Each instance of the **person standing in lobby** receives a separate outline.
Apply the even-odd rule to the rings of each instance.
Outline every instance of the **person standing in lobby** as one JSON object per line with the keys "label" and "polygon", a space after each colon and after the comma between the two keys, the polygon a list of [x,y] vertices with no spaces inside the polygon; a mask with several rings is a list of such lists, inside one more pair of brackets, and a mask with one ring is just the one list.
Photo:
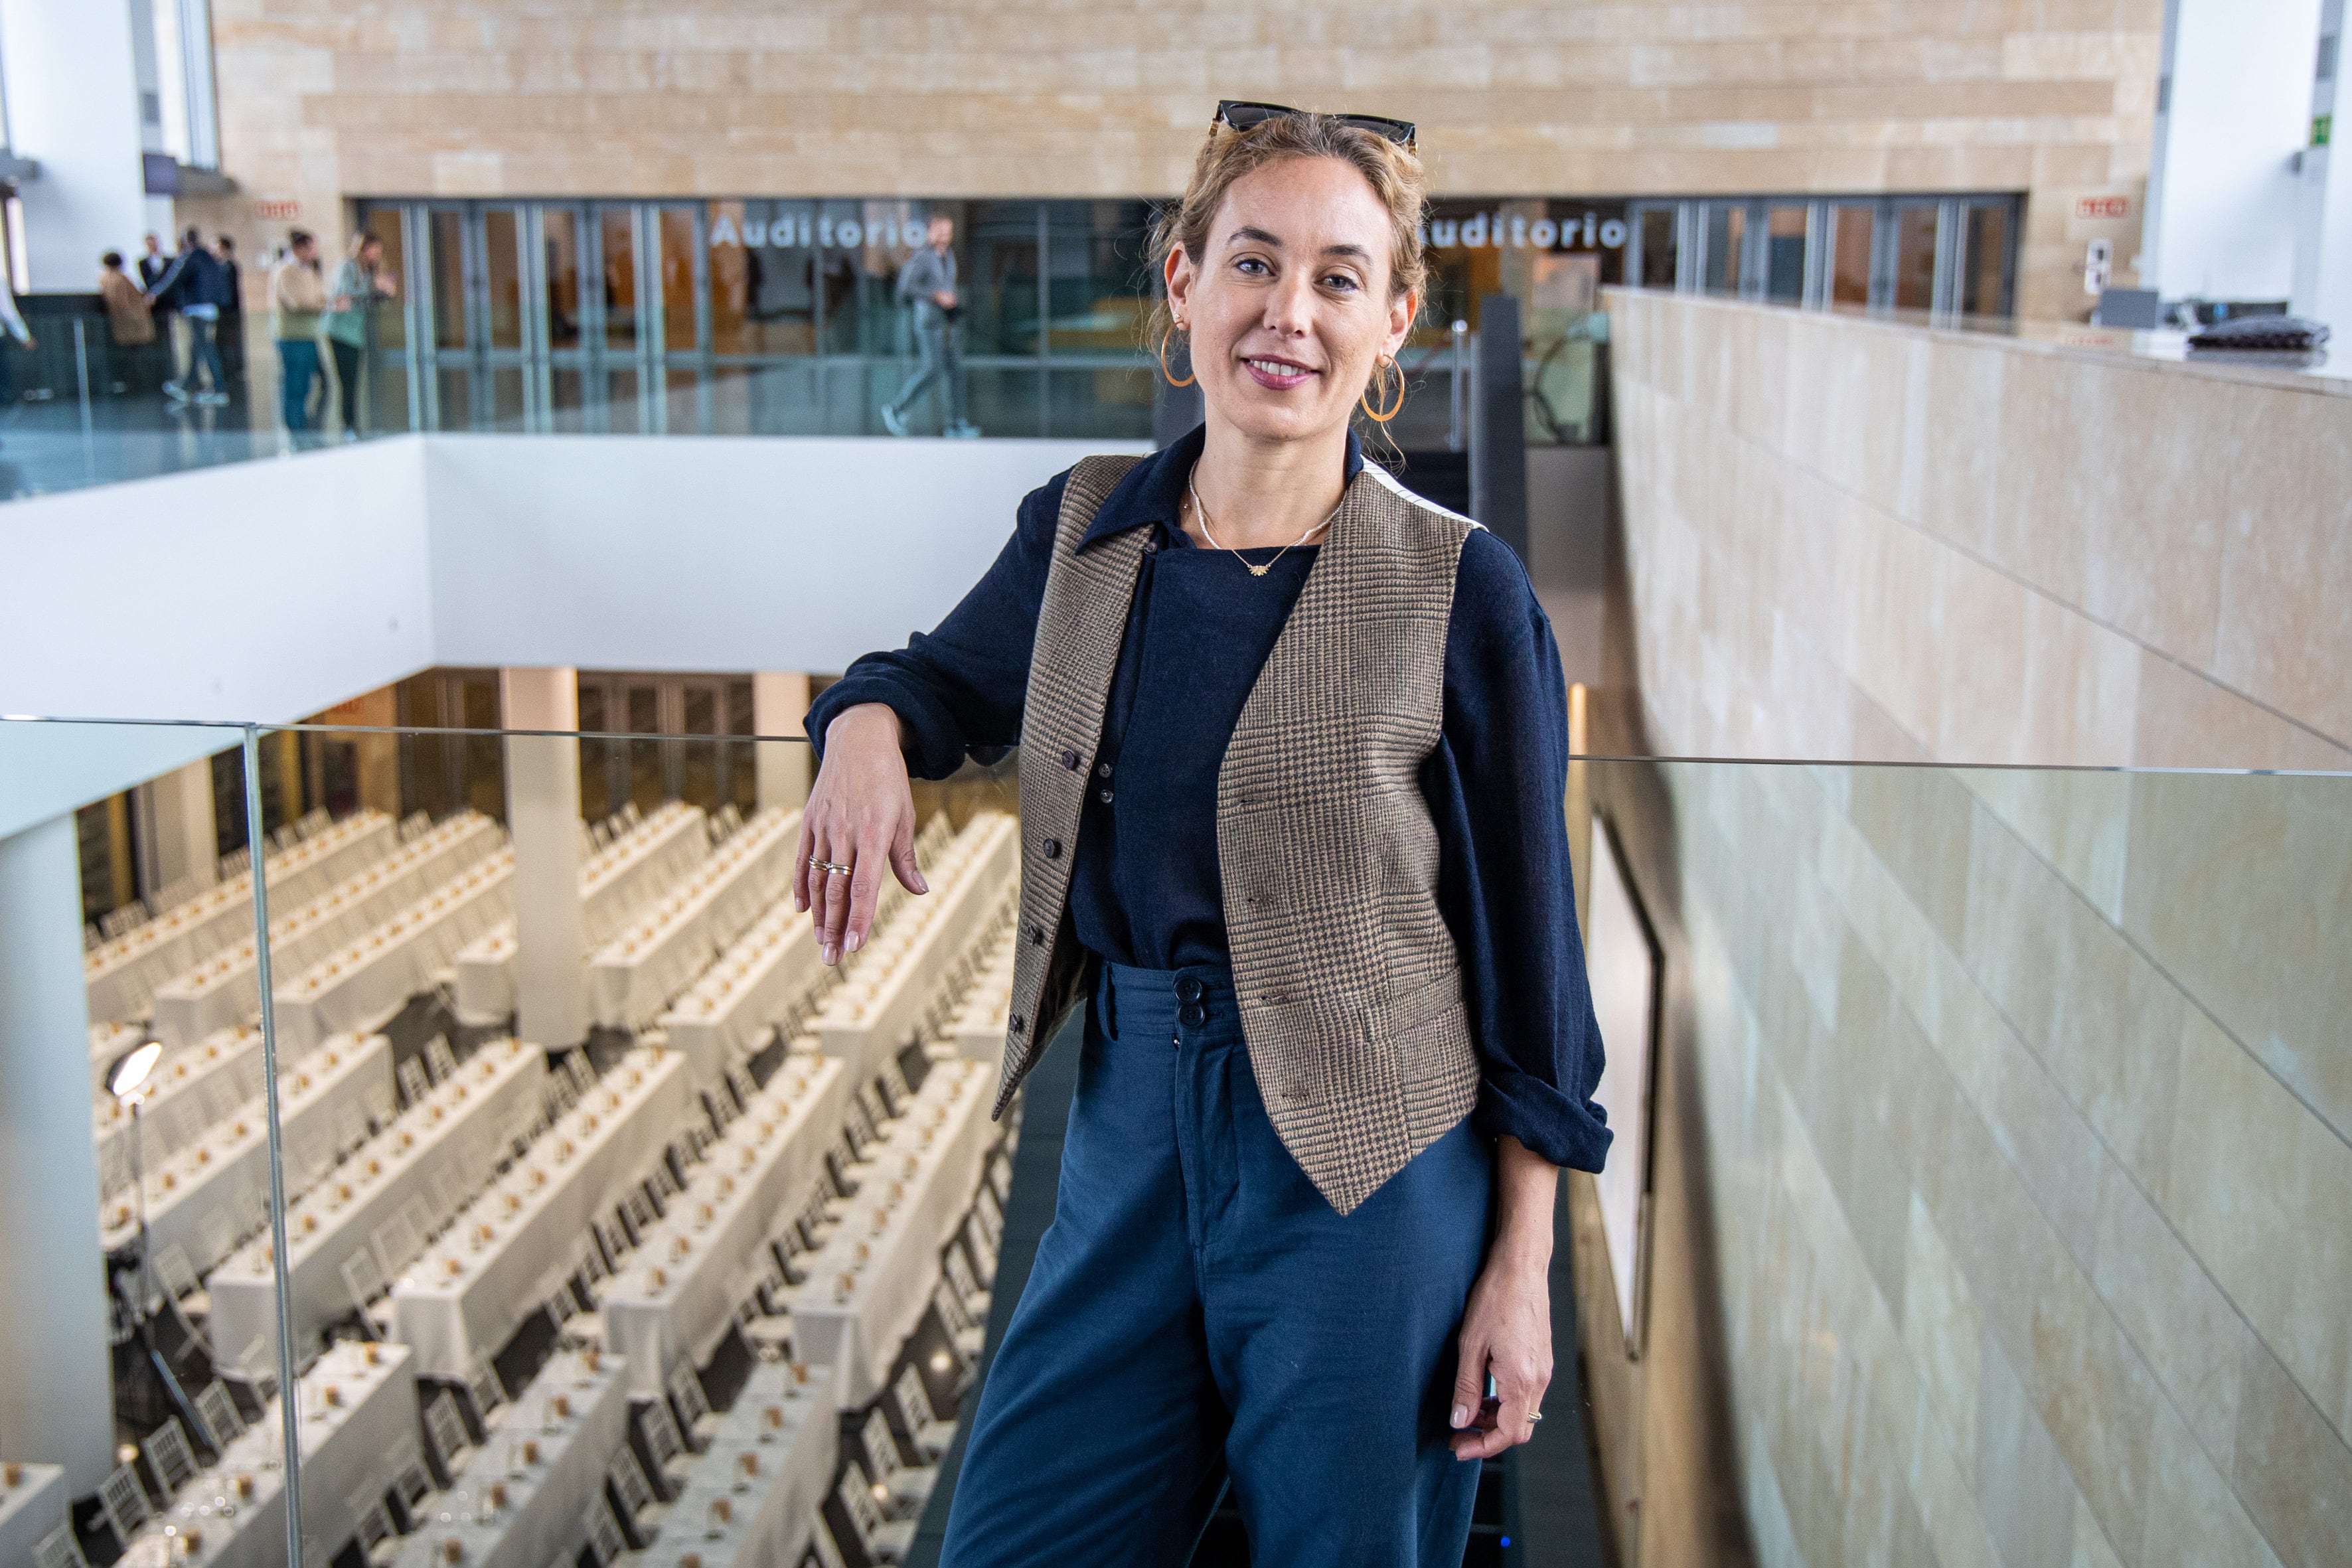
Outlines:
{"label": "person standing in lobby", "polygon": [[321,374],[319,339],[321,319],[328,301],[314,235],[297,227],[289,234],[289,253],[270,275],[273,334],[280,366],[281,412],[287,432],[298,437],[310,430],[310,400]]}
{"label": "person standing in lobby", "polygon": [[157,333],[152,313],[142,290],[124,271],[124,258],[120,251],[110,249],[102,255],[99,289],[109,321],[110,355],[108,390],[115,393],[152,391],[147,367],[155,351]]}
{"label": "person standing in lobby", "polygon": [[954,220],[942,212],[929,219],[925,247],[915,251],[898,271],[895,292],[900,303],[909,309],[919,357],[918,368],[880,412],[882,422],[893,437],[908,435],[906,418],[916,399],[935,384],[943,384],[950,411],[941,434],[964,439],[981,434],[965,417],[963,384],[954,334],[961,312],[957,259],[952,248]]}
{"label": "person standing in lobby", "polygon": [[360,390],[368,363],[374,307],[396,298],[397,278],[381,270],[383,250],[381,237],[363,229],[352,237],[348,252],[332,282],[322,330],[332,354],[342,440],[358,438]]}
{"label": "person standing in lobby", "polygon": [[1029,495],[995,563],[931,635],[856,660],[806,716],[822,763],[804,814],[795,904],[813,912],[826,963],[864,944],[885,875],[920,895],[908,775],[945,778],[974,750],[1018,745],[1024,861],[999,1115],[1073,1009],[1084,1019],[1055,1214],[982,1388],[947,1527],[943,1568],[1006,1568],[1042,1562],[1184,1564],[1228,1478],[1258,1562],[1336,1568],[1459,1568],[1483,1459],[1529,1438],[1552,1368],[1549,1268],[1560,1167],[1600,1170],[1612,1136],[1593,1099],[1602,1059],[1570,892],[1566,685],[1550,626],[1516,553],[1475,522],[1419,500],[1364,458],[1350,416],[1383,423],[1402,406],[1402,350],[1425,289],[1423,173],[1407,122],[1226,102],[1153,244],[1165,289],[1160,350],[1187,340],[1206,423],[1150,458],[1088,458]]}
{"label": "person standing in lobby", "polygon": [[[228,299],[229,277],[216,257],[203,246],[199,230],[191,226],[182,237],[182,248],[148,295],[151,305],[177,310],[188,324],[188,354],[179,378],[163,383],[163,391],[174,402],[213,406],[226,405],[226,374],[217,346],[218,323]],[[202,391],[194,386],[199,367],[205,373],[206,385]]]}
{"label": "person standing in lobby", "polygon": [[240,388],[247,384],[247,373],[241,266],[237,261],[234,237],[222,233],[214,241],[214,254],[224,273],[226,284],[217,335],[218,349],[226,374],[226,387]]}

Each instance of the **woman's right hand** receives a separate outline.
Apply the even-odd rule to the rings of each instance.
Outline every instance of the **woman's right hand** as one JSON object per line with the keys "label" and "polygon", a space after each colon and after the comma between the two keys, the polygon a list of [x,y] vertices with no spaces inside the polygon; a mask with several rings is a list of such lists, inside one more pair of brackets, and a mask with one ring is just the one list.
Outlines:
{"label": "woman's right hand", "polygon": [[[914,855],[915,812],[901,743],[901,721],[886,703],[862,703],[843,710],[826,728],[823,762],[804,810],[794,887],[795,910],[812,912],[823,961],[830,965],[863,946],[874,920],[886,863],[910,893],[928,892]],[[850,866],[847,875],[817,869],[812,860]]]}

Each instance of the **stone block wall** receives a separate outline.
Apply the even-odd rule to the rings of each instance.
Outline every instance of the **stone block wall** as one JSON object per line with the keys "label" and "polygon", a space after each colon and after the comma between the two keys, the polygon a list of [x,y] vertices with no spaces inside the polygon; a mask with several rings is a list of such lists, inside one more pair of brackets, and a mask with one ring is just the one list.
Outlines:
{"label": "stone block wall", "polygon": [[[1636,1363],[1588,1336],[1603,1458],[1628,1561],[2026,1565],[2313,1565],[2352,1561],[2352,1055],[2339,1022],[2352,998],[2352,777],[1738,763],[1591,763],[1591,794],[1618,823],[1664,939],[1670,984],[1659,1072],[1651,1353]],[[1969,763],[2346,768],[2341,583],[2352,398],[1890,326],[1623,292],[1612,296],[1623,497],[1622,677],[1599,750]],[[1606,1263],[1580,1247],[1588,1314]]]}
{"label": "stone block wall", "polygon": [[[1597,195],[1895,191],[2028,192],[2019,312],[2037,318],[2085,309],[2075,267],[2086,238],[2113,237],[2119,264],[2136,253],[2160,47],[2162,0],[2025,0],[1996,5],[1924,0],[1686,6],[1590,0],[1535,7],[1409,0],[1377,5],[1193,3],[1171,5],[715,0],[649,7],[635,0],[439,0],[371,8],[321,0],[215,0],[224,163],[251,198],[301,203],[304,223],[331,232],[351,196],[1156,195],[1179,190],[1219,97],[1267,99],[1414,117],[1439,194]],[[2128,197],[2126,220],[2075,219],[2081,195]],[[283,225],[252,226],[251,240],[275,239]]]}

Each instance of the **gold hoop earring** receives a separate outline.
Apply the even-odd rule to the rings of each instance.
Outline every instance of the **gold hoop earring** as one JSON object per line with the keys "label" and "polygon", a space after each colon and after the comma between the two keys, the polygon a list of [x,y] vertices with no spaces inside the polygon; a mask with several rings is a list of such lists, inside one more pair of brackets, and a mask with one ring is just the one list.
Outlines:
{"label": "gold hoop earring", "polygon": [[[1385,357],[1376,362],[1376,374],[1383,395],[1385,411],[1374,409],[1369,403],[1369,390],[1360,397],[1360,404],[1367,416],[1375,422],[1384,424],[1393,419],[1401,410],[1406,395],[1405,378],[1393,358]],[[1393,401],[1390,402],[1387,387],[1387,372],[1393,367],[1398,372]]]}
{"label": "gold hoop earring", "polygon": [[1167,350],[1176,327],[1172,326],[1164,331],[1158,352],[1160,370],[1171,386],[1180,387],[1190,386],[1197,379],[1196,375],[1189,375],[1181,380],[1177,380],[1168,367]]}

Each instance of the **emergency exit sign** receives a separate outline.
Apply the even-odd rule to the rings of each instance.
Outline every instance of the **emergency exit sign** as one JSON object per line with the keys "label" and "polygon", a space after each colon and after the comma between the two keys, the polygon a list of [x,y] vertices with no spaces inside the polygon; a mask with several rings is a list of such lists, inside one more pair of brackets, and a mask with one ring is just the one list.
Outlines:
{"label": "emergency exit sign", "polygon": [[290,221],[299,216],[299,202],[292,199],[262,199],[253,202],[254,217],[262,221]]}
{"label": "emergency exit sign", "polygon": [[2076,219],[2104,220],[2125,218],[2128,211],[2128,197],[2121,195],[2083,196],[2075,199],[2074,215]]}

